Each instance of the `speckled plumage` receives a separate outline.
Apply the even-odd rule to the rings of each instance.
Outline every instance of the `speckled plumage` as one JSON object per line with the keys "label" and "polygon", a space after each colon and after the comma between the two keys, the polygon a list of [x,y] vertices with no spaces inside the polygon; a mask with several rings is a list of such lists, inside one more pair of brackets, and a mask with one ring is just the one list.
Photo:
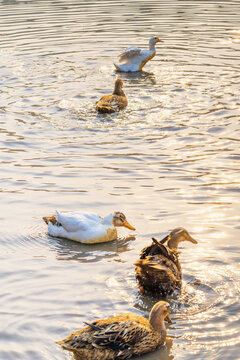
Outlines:
{"label": "speckled plumage", "polygon": [[100,100],[96,102],[96,110],[101,113],[111,113],[119,111],[123,109],[127,106],[128,102],[125,94],[122,88],[123,84],[122,80],[123,79],[119,78],[115,81],[115,87],[113,92],[112,95],[106,95],[102,96]]}
{"label": "speckled plumage", "polygon": [[[144,293],[148,293],[157,296],[163,297],[173,292],[177,288],[178,290],[181,286],[181,267],[178,258],[178,253],[165,247],[164,245],[160,248],[153,241],[152,245],[143,249],[140,255],[140,259],[135,263],[136,267],[136,277],[139,283],[141,291]],[[171,256],[165,254],[167,253],[162,251],[162,247],[166,248],[167,252],[171,252]]]}
{"label": "speckled plumage", "polygon": [[[165,342],[166,335],[166,331],[164,323],[164,318],[168,319],[169,309],[169,304],[165,302],[161,301],[154,306],[150,314],[150,321],[136,314],[128,313],[112,317],[108,319],[94,321],[90,324],[82,329],[74,332],[65,339],[57,342],[64,350],[72,351],[76,360],[102,360],[125,359],[129,358],[134,355],[140,355],[154,350]],[[153,327],[157,318],[158,316],[158,326],[157,330]],[[153,326],[149,323],[152,321]]]}
{"label": "speckled plumage", "polygon": [[[156,297],[165,297],[170,294],[175,290],[181,288],[182,282],[182,272],[179,260],[179,254],[177,250],[178,242],[186,240],[197,243],[188,233],[185,229],[177,228],[166,237],[159,242],[153,238],[153,242],[150,246],[146,247],[141,251],[139,260],[135,264],[136,278],[139,284],[140,290],[143,293],[150,294]],[[167,245],[163,244],[167,241]]]}

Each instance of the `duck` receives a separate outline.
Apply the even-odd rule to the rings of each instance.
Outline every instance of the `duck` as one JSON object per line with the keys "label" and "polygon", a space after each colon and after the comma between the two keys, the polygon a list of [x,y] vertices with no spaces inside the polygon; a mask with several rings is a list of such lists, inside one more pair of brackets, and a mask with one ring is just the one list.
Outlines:
{"label": "duck", "polygon": [[155,36],[150,38],[149,43],[149,49],[147,50],[143,50],[134,46],[132,46],[128,48],[122,53],[118,56],[118,62],[114,65],[117,71],[126,72],[132,72],[141,71],[146,63],[150,60],[155,56],[156,52],[155,46],[157,42],[163,43],[163,40],[161,40],[157,37]]}
{"label": "duck", "polygon": [[119,111],[123,109],[127,106],[128,102],[125,94],[123,90],[123,83],[122,78],[118,77],[115,82],[114,90],[112,94],[110,95],[105,95],[100,98],[101,99],[96,102],[96,110],[100,113],[111,113]]}
{"label": "duck", "polygon": [[179,227],[169,232],[171,233],[160,241],[158,241],[154,238],[152,238],[152,244],[146,247],[141,251],[139,260],[135,262],[135,266],[136,277],[139,287],[141,293],[163,298],[172,293],[176,290],[181,288],[182,282],[182,273],[178,250],[178,244],[183,241],[189,241],[197,245],[197,241],[191,237],[187,230],[181,227]]}
{"label": "duck", "polygon": [[48,234],[55,237],[65,238],[86,244],[100,243],[107,242],[117,239],[117,231],[116,227],[125,227],[131,230],[136,230],[127,220],[125,215],[121,212],[114,212],[102,218],[98,214],[78,211],[72,212],[62,212],[56,211],[56,216],[46,216],[42,218],[48,226]]}
{"label": "duck", "polygon": [[166,329],[164,320],[171,323],[169,315],[169,303],[165,301],[159,301],[153,306],[148,319],[133,313],[127,313],[96,321],[89,323],[85,323],[87,326],[70,334],[66,339],[57,342],[63,349],[73,352],[74,356],[76,360],[103,360],[128,359],[135,355],[139,355],[153,351],[159,346],[164,344],[166,337]]}

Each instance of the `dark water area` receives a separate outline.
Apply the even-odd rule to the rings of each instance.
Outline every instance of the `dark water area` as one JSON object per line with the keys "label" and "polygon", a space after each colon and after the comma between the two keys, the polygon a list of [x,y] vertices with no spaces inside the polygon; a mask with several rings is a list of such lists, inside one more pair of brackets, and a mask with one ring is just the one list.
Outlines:
{"label": "dark water area", "polygon": [[[152,236],[159,239],[178,226],[185,227],[198,241],[198,245],[184,243],[179,250],[183,272],[183,288],[181,294],[169,297],[173,324],[169,325],[167,347],[141,358],[150,360],[239,359],[240,345],[239,295],[240,291],[239,248],[240,214],[239,209],[240,151],[240,99],[239,95],[240,65],[240,1],[183,1],[179,0],[161,1],[8,1],[0,1],[0,180],[0,257],[1,309],[0,360],[54,360],[73,359],[72,355],[62,350],[55,342],[82,326],[83,322],[131,311],[146,316],[156,300],[140,295],[136,284],[133,265],[143,247],[149,244]],[[122,211],[136,228],[135,232],[119,229],[119,241],[91,246],[49,237],[42,216],[55,214],[55,209],[93,211],[103,216],[114,211]],[[116,76],[113,63],[117,55],[128,46],[147,47],[149,38],[156,34],[165,43],[157,45],[157,53],[140,74],[121,74],[129,104],[126,110],[114,115],[96,115],[95,102],[104,94],[111,93]]]}

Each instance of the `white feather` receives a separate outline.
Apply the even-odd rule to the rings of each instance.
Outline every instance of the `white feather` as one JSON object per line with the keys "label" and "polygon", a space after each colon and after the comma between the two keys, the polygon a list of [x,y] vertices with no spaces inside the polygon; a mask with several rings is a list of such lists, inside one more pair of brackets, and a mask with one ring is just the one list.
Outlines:
{"label": "white feather", "polygon": [[48,223],[48,232],[50,236],[65,238],[73,240],[84,243],[94,243],[111,241],[117,238],[117,233],[116,229],[113,224],[113,213],[103,218],[96,214],[92,213],[86,213],[78,211],[74,212],[70,212],[62,213],[56,211],[58,222],[58,224],[54,224],[51,222]]}
{"label": "white feather", "polygon": [[132,46],[128,48],[122,53],[118,56],[118,62],[114,64],[117,70],[125,72],[133,72],[141,70],[146,63],[155,56],[155,49],[156,39],[158,39],[157,41],[162,41],[157,38],[155,37],[154,37],[149,40],[149,49],[147,50],[143,50],[134,46]]}
{"label": "white feather", "polygon": [[92,213],[84,213],[79,211],[75,212],[71,212],[61,213],[57,211],[56,212],[58,220],[58,221],[63,227],[66,231],[71,232],[82,231],[86,231],[91,225],[94,226],[101,223],[102,219],[101,217],[96,214]]}

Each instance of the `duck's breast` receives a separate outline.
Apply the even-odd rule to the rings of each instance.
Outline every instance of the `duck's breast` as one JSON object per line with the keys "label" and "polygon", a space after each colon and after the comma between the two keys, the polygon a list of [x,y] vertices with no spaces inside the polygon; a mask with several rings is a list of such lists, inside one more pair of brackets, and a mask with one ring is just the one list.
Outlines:
{"label": "duck's breast", "polygon": [[149,51],[151,50],[146,50],[142,52],[141,60],[140,65],[140,70],[142,70],[143,66],[150,60],[155,56],[155,51],[153,50]]}

